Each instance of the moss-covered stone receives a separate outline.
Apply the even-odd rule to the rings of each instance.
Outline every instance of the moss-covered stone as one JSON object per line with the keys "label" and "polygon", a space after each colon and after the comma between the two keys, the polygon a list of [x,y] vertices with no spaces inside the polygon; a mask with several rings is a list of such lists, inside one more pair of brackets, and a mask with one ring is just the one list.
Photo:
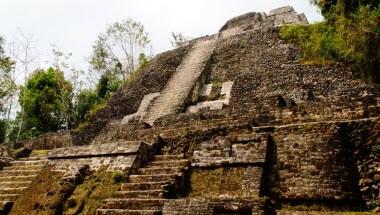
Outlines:
{"label": "moss-covered stone", "polygon": [[239,197],[243,195],[242,184],[244,173],[246,168],[236,167],[229,168],[205,169],[196,169],[192,171],[191,178],[191,189],[188,197],[207,197],[228,196]]}
{"label": "moss-covered stone", "polygon": [[33,182],[29,188],[25,190],[23,194],[17,199],[11,211],[11,215],[25,215],[25,212],[30,215],[39,214],[48,215],[53,214],[57,214],[61,210],[61,206],[64,200],[64,197],[62,192],[62,187],[59,183],[63,175],[63,173],[52,171],[51,167],[46,167]]}
{"label": "moss-covered stone", "polygon": [[79,214],[95,214],[97,209],[101,204],[103,200],[112,196],[112,194],[120,188],[120,184],[124,181],[120,180],[116,180],[113,176],[117,175],[119,176],[121,174],[111,172],[107,172],[103,170],[101,170],[90,175],[85,177],[84,182],[76,187],[76,188],[72,194],[65,203],[64,210],[64,214],[70,215]]}

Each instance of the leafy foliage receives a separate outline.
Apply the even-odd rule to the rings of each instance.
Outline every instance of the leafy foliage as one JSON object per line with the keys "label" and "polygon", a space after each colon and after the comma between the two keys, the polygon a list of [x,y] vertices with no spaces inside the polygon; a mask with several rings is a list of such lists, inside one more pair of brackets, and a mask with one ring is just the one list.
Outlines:
{"label": "leafy foliage", "polygon": [[312,0],[312,2],[320,7],[323,15],[327,17],[335,13],[336,8],[339,7],[341,12],[344,12],[344,14],[348,15],[352,13],[356,13],[357,10],[362,6],[367,6],[371,8],[371,9],[376,8],[379,6],[380,2],[379,0]]}
{"label": "leafy foliage", "polygon": [[99,102],[99,100],[98,96],[95,91],[91,90],[82,90],[77,97],[77,105],[76,103],[74,114],[75,112],[75,120],[76,124],[82,122],[86,121],[88,112]]}
{"label": "leafy foliage", "polygon": [[138,65],[138,59],[141,53],[145,52],[145,48],[150,42],[147,34],[142,24],[131,19],[119,21],[108,26],[105,33],[99,35],[93,46],[93,53],[89,62],[94,70],[99,72],[100,74],[108,76],[121,76],[124,82],[130,74],[135,71],[135,70]]}
{"label": "leafy foliage", "polygon": [[334,62],[343,62],[351,64],[362,78],[370,82],[380,83],[380,52],[377,51],[380,49],[380,12],[379,1],[351,1],[341,1],[313,1],[321,7],[322,12],[326,18],[326,21],[306,26],[285,26],[281,28],[280,33],[281,37],[287,41],[296,44],[300,47],[304,61],[321,64],[326,64]]}
{"label": "leafy foliage", "polygon": [[22,133],[31,133],[31,135],[52,131],[55,131],[66,128],[70,123],[70,113],[72,94],[72,88],[71,83],[66,80],[62,72],[50,67],[47,71],[43,70],[36,70],[27,81],[26,86],[22,87],[21,89],[19,101],[24,114],[19,114],[18,118],[22,117],[23,122]]}
{"label": "leafy foliage", "polygon": [[131,83],[135,81],[136,78],[147,65],[148,65],[149,59],[144,53],[141,53],[138,58],[139,66],[135,71],[131,73],[125,81],[123,81],[114,76],[105,74],[101,75],[96,87],[94,90],[85,90],[81,91],[77,97],[77,101],[75,107],[74,106],[75,121],[74,125],[77,126],[78,131],[79,130],[86,126],[88,121],[90,117],[94,116],[97,111],[105,107],[107,101],[111,96],[115,92],[122,86],[126,86]]}
{"label": "leafy foliage", "polygon": [[4,43],[4,39],[0,36],[0,116],[4,114],[5,108],[5,106],[9,98],[14,94],[17,89],[16,83],[13,80],[11,76],[11,72],[14,68],[15,62],[9,57],[5,54],[4,47],[3,48]]}

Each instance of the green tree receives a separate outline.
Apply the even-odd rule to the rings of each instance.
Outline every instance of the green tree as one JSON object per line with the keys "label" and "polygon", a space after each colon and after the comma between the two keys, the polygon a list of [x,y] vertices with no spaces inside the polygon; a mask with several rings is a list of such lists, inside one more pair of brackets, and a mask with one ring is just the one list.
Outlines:
{"label": "green tree", "polygon": [[97,94],[94,90],[82,90],[78,95],[76,100],[77,102],[75,106],[74,112],[75,116],[75,124],[76,126],[84,122],[88,119],[88,114],[89,114],[91,109],[92,109],[100,102],[99,98]]}
{"label": "green tree", "polygon": [[8,101],[8,100],[15,92],[17,88],[16,85],[11,76],[12,73],[11,73],[14,68],[15,62],[9,57],[5,54],[4,47],[4,40],[1,36],[0,39],[0,116],[4,117],[4,114],[6,110],[5,106]]}
{"label": "green tree", "polygon": [[380,4],[380,0],[312,0],[311,2],[314,4],[319,6],[323,15],[326,17],[328,17],[333,14],[338,12],[342,13],[347,16],[357,12],[361,6],[367,6],[371,9],[377,8]]}
{"label": "green tree", "polygon": [[13,97],[17,91],[17,86],[12,76],[15,64],[15,63],[10,57],[5,54],[4,45],[4,39],[0,36],[0,143],[5,142],[8,126],[10,113],[12,108],[6,105],[11,104]]}
{"label": "green tree", "polygon": [[19,100],[21,106],[24,112],[23,117],[23,124],[21,130],[23,132],[28,132],[33,129],[35,133],[41,133],[53,131],[57,131],[61,129],[67,129],[70,124],[69,118],[71,105],[70,105],[72,93],[72,88],[71,83],[65,80],[63,72],[52,68],[47,69],[49,70],[36,70],[27,81],[26,85],[21,88]]}
{"label": "green tree", "polygon": [[120,75],[124,82],[130,74],[135,71],[138,64],[138,58],[140,54],[146,52],[145,48],[150,42],[147,34],[142,24],[131,19],[127,19],[120,22],[116,22],[108,26],[105,33],[99,35],[93,46],[93,52],[89,62],[94,70],[99,72],[101,74],[110,75]]}

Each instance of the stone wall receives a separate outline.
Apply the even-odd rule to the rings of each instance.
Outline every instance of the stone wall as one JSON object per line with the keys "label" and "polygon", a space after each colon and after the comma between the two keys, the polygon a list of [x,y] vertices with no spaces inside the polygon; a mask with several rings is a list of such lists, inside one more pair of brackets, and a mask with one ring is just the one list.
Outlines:
{"label": "stone wall", "polygon": [[319,200],[328,199],[332,200],[353,199],[357,199],[359,192],[357,183],[358,179],[358,174],[353,157],[354,146],[347,141],[347,134],[348,130],[342,125],[331,123],[318,123],[316,124],[305,124],[277,127],[273,135],[274,147],[272,154],[277,154],[277,161],[274,168],[276,169],[278,176],[278,184],[281,197],[285,199],[302,199]]}
{"label": "stone wall", "polygon": [[[193,172],[191,182],[194,186],[194,190],[190,193],[191,197],[202,195],[199,190],[203,189],[206,194],[215,196],[218,182],[217,178],[228,177],[228,168],[242,168],[249,169],[249,165],[253,165],[254,169],[262,171],[262,176],[258,177],[261,173],[256,172],[248,184],[259,184],[261,194],[271,196],[285,202],[289,201],[295,204],[320,204],[324,202],[331,206],[350,208],[359,207],[365,201],[371,208],[378,207],[379,191],[379,169],[379,118],[374,118],[353,120],[316,122],[271,126],[258,126],[254,123],[247,127],[240,123],[234,127],[229,119],[225,119],[227,123],[222,126],[214,122],[213,126],[199,124],[195,124],[190,128],[179,128],[171,130],[161,136],[166,145],[164,149],[166,153],[185,153],[192,161]],[[249,156],[242,156],[245,162],[234,162],[233,144],[248,146],[256,144],[263,146],[241,150]],[[200,185],[197,178],[201,178],[206,182]],[[226,172],[219,172],[218,168],[225,169]],[[242,180],[235,178],[241,184]],[[250,159],[251,155],[255,159]]]}
{"label": "stone wall", "polygon": [[350,123],[346,126],[350,129],[349,137],[350,141],[354,144],[355,148],[354,155],[356,161],[356,165],[359,175],[359,186],[363,199],[367,204],[370,208],[376,207],[380,207],[380,119],[377,119],[373,121],[363,121],[360,123]]}
{"label": "stone wall", "polygon": [[263,12],[260,13],[254,12],[247,13],[233,18],[228,21],[219,31],[223,34],[224,32],[233,31],[237,32],[251,29],[258,29],[267,28],[289,24],[309,24],[305,14],[297,14],[293,7],[289,6],[285,6],[271,11],[267,14]]}
{"label": "stone wall", "polygon": [[63,147],[67,147],[71,146],[72,143],[71,136],[70,132],[58,132],[54,133],[48,133],[42,134],[32,139],[25,140],[18,143],[17,144],[17,145],[34,150],[48,150]]}
{"label": "stone wall", "polygon": [[[380,112],[380,102],[379,89],[360,80],[355,78],[355,74],[348,65],[334,65],[322,67],[313,65],[304,65],[299,63],[299,50],[294,46],[286,43],[279,38],[278,29],[272,28],[267,30],[249,31],[224,39],[219,40],[212,57],[209,74],[208,83],[219,83],[234,80],[229,106],[223,107],[228,115],[234,114],[239,115],[249,115],[254,117],[271,120],[263,123],[267,124],[280,123],[284,124],[310,121],[356,119],[377,116]],[[282,107],[279,101],[280,97],[285,102]]]}
{"label": "stone wall", "polygon": [[219,167],[224,165],[245,164],[263,164],[265,160],[267,145],[267,138],[265,135],[251,134],[247,134],[245,135],[233,135],[226,138],[222,137],[218,137],[209,141],[204,142],[198,144],[194,150],[192,158],[192,167]]}
{"label": "stone wall", "polygon": [[166,201],[164,205],[163,214],[172,215],[204,215],[227,214],[248,214],[257,215],[264,214],[264,205],[262,201],[256,199],[251,201],[247,200],[225,199],[182,199],[180,200],[174,200]]}
{"label": "stone wall", "polygon": [[224,197],[235,198],[256,198],[260,196],[262,188],[261,187],[263,168],[259,166],[249,165],[227,165],[217,168],[192,168],[189,186],[190,191],[188,195],[189,197],[204,198]]}
{"label": "stone wall", "polygon": [[128,173],[135,170],[143,163],[151,158],[153,151],[152,146],[142,142],[132,142],[121,141],[117,142],[112,142],[105,144],[60,148],[49,151],[48,158],[50,163],[54,165],[54,169],[60,171],[68,171],[75,170],[83,166],[88,165],[91,170],[98,170],[103,167],[107,167],[107,171],[120,171]]}

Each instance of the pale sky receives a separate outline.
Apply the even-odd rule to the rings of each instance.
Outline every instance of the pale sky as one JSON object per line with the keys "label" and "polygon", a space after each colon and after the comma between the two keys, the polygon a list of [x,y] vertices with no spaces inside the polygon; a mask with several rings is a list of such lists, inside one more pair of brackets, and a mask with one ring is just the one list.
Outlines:
{"label": "pale sky", "polygon": [[181,0],[0,0],[0,35],[4,36],[9,43],[19,35],[19,29],[26,34],[31,35],[34,41],[34,46],[41,62],[49,58],[51,51],[51,45],[54,44],[62,51],[73,54],[71,63],[77,68],[87,70],[88,66],[85,58],[90,56],[92,45],[96,39],[97,35],[105,30],[107,24],[124,19],[131,18],[142,23],[149,34],[154,55],[171,48],[171,32],[180,32],[187,36],[194,37],[216,33],[228,19],[251,11],[265,12],[278,7],[289,5],[293,6],[298,13],[305,13],[310,22],[323,20],[315,6],[310,5],[309,0],[198,0],[185,1]]}

